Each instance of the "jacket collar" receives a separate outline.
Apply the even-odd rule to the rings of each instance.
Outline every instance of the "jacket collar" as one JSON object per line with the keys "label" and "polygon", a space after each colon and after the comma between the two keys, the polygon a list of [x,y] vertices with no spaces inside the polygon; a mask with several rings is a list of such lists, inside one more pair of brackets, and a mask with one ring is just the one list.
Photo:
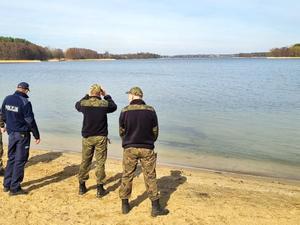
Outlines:
{"label": "jacket collar", "polygon": [[29,98],[30,97],[26,94],[22,92],[16,91],[14,94],[25,98]]}
{"label": "jacket collar", "polygon": [[130,104],[131,105],[135,105],[133,104],[140,105],[145,105],[146,103],[141,99],[135,99],[131,101]]}
{"label": "jacket collar", "polygon": [[98,96],[88,96],[89,100],[91,98],[95,98],[101,100],[102,100],[102,98]]}

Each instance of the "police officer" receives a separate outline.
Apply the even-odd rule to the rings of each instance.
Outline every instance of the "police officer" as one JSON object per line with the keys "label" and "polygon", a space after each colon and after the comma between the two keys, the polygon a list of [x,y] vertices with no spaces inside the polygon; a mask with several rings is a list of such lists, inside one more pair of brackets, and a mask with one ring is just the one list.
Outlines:
{"label": "police officer", "polygon": [[5,128],[4,125],[5,125],[2,119],[1,113],[1,109],[0,112],[0,176],[3,176],[5,171],[4,169],[2,157],[3,157],[3,151],[4,151],[3,149],[2,134],[3,133],[5,132]]}
{"label": "police officer", "polygon": [[[82,195],[88,191],[85,184],[89,177],[89,172],[91,168],[91,164],[94,153],[95,154],[96,162],[97,195],[98,199],[102,197],[107,193],[103,186],[105,182],[105,164],[107,156],[107,144],[108,140],[107,136],[108,134],[107,113],[111,113],[116,111],[117,107],[110,95],[108,95],[104,89],[98,84],[93,84],[90,88],[89,94],[76,103],[75,107],[78,111],[83,113],[82,140],[82,161],[80,167],[78,176],[79,182],[79,195]],[[102,95],[104,99],[101,98]]]}
{"label": "police officer", "polygon": [[28,193],[20,187],[24,177],[24,167],[27,161],[29,156],[30,138],[30,132],[32,132],[35,139],[36,144],[40,144],[40,136],[38,128],[33,115],[32,106],[29,100],[28,101],[29,84],[25,82],[22,82],[18,84],[16,92],[12,95],[7,96],[4,100],[1,109],[2,119],[6,126],[7,131],[9,136],[8,147],[8,158],[7,165],[5,170],[4,183],[3,182],[5,192],[9,192],[9,196],[24,194]]}
{"label": "police officer", "polygon": [[132,191],[132,183],[138,162],[140,161],[142,168],[146,189],[148,196],[152,202],[152,209],[151,214],[152,216],[165,215],[170,212],[166,209],[162,209],[159,202],[159,195],[157,186],[156,171],[156,162],[157,156],[154,150],[154,143],[157,139],[158,135],[158,122],[156,113],[153,107],[146,105],[142,98],[143,94],[142,90],[138,87],[132,87],[127,93],[130,104],[123,109],[119,118],[119,130],[122,141],[122,145],[124,149],[123,154],[123,171],[121,185],[119,191],[119,195],[122,200],[122,213],[127,214],[130,210],[130,206],[128,200]]}

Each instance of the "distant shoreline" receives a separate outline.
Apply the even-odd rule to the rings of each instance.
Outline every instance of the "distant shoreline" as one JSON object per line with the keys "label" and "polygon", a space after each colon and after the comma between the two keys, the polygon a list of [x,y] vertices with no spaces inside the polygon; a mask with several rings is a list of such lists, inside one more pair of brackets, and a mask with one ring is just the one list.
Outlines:
{"label": "distant shoreline", "polygon": [[62,60],[58,59],[52,59],[48,60],[0,60],[0,64],[18,63],[32,63],[49,62],[60,62],[69,61],[67,62],[74,61],[108,61],[117,60],[115,59],[60,59]]}
{"label": "distant shoreline", "polygon": [[268,59],[300,59],[300,57],[265,57]]}
{"label": "distant shoreline", "polygon": [[237,57],[232,57],[230,58],[235,58],[240,59],[238,58],[253,59],[300,59],[300,57],[245,57],[235,56]]}
{"label": "distant shoreline", "polygon": [[[5,64],[24,63],[31,63],[50,62],[80,62],[99,61],[105,61],[124,60],[133,60],[131,59],[119,59],[108,58],[104,59],[59,59],[39,60],[0,60],[0,64]],[[163,57],[158,59],[272,59],[270,60],[277,59],[300,59],[300,57],[241,57],[235,56],[237,57]]]}
{"label": "distant shoreline", "polygon": [[40,60],[0,60],[0,64],[16,63],[38,63],[43,61]]}
{"label": "distant shoreline", "polygon": [[117,60],[115,59],[108,58],[106,59],[66,59],[63,61],[108,61]]}

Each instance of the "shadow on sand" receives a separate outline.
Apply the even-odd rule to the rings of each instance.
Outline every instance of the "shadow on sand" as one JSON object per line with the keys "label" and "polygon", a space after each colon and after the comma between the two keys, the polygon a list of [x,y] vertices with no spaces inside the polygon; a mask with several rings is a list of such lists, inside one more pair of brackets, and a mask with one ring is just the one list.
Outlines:
{"label": "shadow on sand", "polygon": [[[107,194],[114,191],[120,186],[121,182],[122,173],[118,173],[113,176],[107,179],[105,183],[105,187],[107,191]],[[92,186],[87,189],[90,190],[96,189],[97,186],[95,185]],[[108,183],[109,184],[114,182],[117,181],[116,183],[111,185],[107,187]]]}
{"label": "shadow on sand", "polygon": [[60,152],[47,152],[47,153],[39,155],[36,155],[30,158],[26,164],[25,167],[26,168],[30,166],[32,166],[39,163],[48,163],[60,157],[61,155],[62,157],[62,153]]}
{"label": "shadow on sand", "polygon": [[[23,183],[22,186],[24,187],[29,186],[26,190],[30,192],[31,191],[38,189],[51,184],[60,182],[73,176],[77,175],[79,170],[80,165],[71,165],[64,168],[63,171],[58,172],[54,174],[41,178]],[[110,192],[114,191],[120,186],[121,182],[122,173],[117,173],[117,174],[107,179],[106,184],[106,185],[113,182],[117,181],[119,181],[114,184],[108,187],[106,191]],[[96,185],[89,187],[88,190],[96,189]],[[95,168],[95,162],[93,162],[91,168],[91,170]],[[37,163],[37,159],[33,162]],[[40,157],[40,159],[43,158],[44,160],[44,157]],[[136,170],[139,171],[141,170]]]}
{"label": "shadow on sand", "polygon": [[[106,188],[106,189],[108,193],[111,192],[115,191],[121,184],[122,173],[117,173],[117,174],[107,179],[107,180],[105,184],[107,186],[107,185],[116,181],[117,181],[116,183],[112,185],[107,187]],[[139,176],[141,174],[142,170],[140,165],[137,165],[137,167],[135,173],[135,177]],[[96,189],[96,185],[94,185],[90,187],[89,190]]]}
{"label": "shadow on sand", "polygon": [[64,168],[63,171],[41,178],[23,183],[22,186],[31,186],[25,190],[29,191],[29,192],[43,187],[48,185],[62,181],[73,176],[77,174],[79,169],[79,165],[72,165]]}
{"label": "shadow on sand", "polygon": [[[163,209],[164,208],[165,208],[172,194],[176,191],[179,186],[186,182],[187,178],[184,176],[182,176],[182,172],[178,170],[171,170],[170,172],[170,176],[165,176],[158,179],[158,188],[160,191],[160,203]],[[148,198],[147,192],[145,190],[145,192],[137,197],[137,198],[130,202],[131,207],[136,207],[142,203],[142,202]]]}

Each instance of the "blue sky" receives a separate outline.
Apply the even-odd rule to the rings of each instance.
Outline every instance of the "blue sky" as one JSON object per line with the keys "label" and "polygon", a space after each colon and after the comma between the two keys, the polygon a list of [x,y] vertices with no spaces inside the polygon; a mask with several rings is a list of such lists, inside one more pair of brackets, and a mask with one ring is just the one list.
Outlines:
{"label": "blue sky", "polygon": [[171,55],[178,54],[217,53],[229,53],[267,51],[273,47],[281,47],[300,42],[300,0],[273,1],[269,0],[190,0],[112,0],[106,1],[98,0],[28,0],[24,1],[10,0],[0,0],[0,35],[25,38],[40,45],[60,48],[77,47],[91,48],[100,52],[108,51],[112,53],[123,53],[145,51]]}

